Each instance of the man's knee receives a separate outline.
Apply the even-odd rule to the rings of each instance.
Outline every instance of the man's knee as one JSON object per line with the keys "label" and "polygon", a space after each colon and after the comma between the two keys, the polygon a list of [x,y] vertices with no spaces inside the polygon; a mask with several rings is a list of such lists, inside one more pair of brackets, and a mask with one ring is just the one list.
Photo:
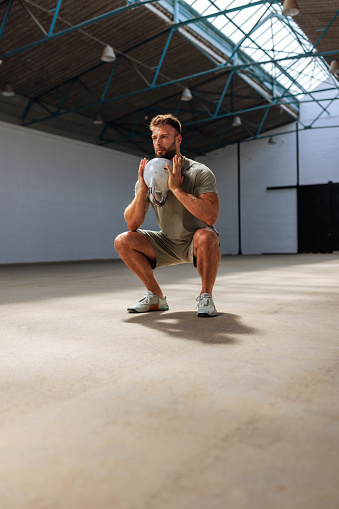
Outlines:
{"label": "man's knee", "polygon": [[137,232],[127,231],[120,234],[115,238],[114,242],[114,246],[117,252],[119,253],[124,250],[127,249],[133,249],[136,244],[139,240],[135,237],[138,236],[142,236],[142,234]]}
{"label": "man's knee", "polygon": [[125,258],[128,257],[133,256],[133,253],[138,252],[144,254],[150,261],[151,265],[154,265],[155,259],[155,253],[153,247],[142,232],[132,231],[127,231],[118,235],[115,240],[114,243],[115,248],[119,255]]}
{"label": "man's knee", "polygon": [[219,238],[217,233],[212,229],[207,227],[197,230],[194,235],[194,245],[195,249],[219,249]]}
{"label": "man's knee", "polygon": [[129,232],[125,232],[120,234],[115,238],[114,242],[114,246],[118,253],[120,251],[123,246],[125,242],[126,234]]}

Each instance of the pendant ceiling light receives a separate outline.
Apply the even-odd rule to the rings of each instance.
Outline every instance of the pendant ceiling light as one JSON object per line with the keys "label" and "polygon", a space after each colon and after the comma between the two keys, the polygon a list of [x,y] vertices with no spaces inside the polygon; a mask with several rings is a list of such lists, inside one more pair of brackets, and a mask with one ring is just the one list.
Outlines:
{"label": "pendant ceiling light", "polygon": [[96,114],[94,120],[93,119],[93,124],[98,125],[100,125],[104,123],[103,118],[100,114]]}
{"label": "pendant ceiling light", "polygon": [[181,98],[182,101],[189,101],[193,99],[192,94],[190,90],[186,87],[183,91]]}
{"label": "pendant ceiling light", "polygon": [[116,60],[116,57],[114,51],[112,47],[108,45],[106,45],[104,49],[102,54],[101,59],[104,62],[112,62]]}
{"label": "pendant ceiling light", "polygon": [[239,116],[235,116],[232,123],[232,126],[237,127],[237,126],[241,126],[242,124],[241,118]]}
{"label": "pendant ceiling light", "polygon": [[297,16],[300,12],[298,5],[296,0],[285,0],[283,4],[282,14],[285,16],[293,16],[291,17]]}
{"label": "pendant ceiling light", "polygon": [[338,60],[334,59],[332,61],[330,65],[329,71],[330,73],[339,75],[339,64]]}
{"label": "pendant ceiling light", "polygon": [[1,95],[8,97],[13,97],[15,94],[15,92],[11,84],[10,83],[6,83],[3,88],[1,92]]}

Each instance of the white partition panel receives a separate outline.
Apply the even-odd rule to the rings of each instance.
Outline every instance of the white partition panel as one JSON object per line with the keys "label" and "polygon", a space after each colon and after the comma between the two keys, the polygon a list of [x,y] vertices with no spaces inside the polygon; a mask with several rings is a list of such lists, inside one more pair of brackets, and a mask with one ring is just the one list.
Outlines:
{"label": "white partition panel", "polygon": [[[104,148],[73,140],[31,130],[1,122],[0,131],[1,166],[0,171],[0,263],[16,263],[100,259],[109,259],[118,257],[113,245],[115,236],[126,229],[123,213],[125,206],[132,200],[139,162],[139,158]],[[148,223],[152,228],[156,224],[150,217]]]}

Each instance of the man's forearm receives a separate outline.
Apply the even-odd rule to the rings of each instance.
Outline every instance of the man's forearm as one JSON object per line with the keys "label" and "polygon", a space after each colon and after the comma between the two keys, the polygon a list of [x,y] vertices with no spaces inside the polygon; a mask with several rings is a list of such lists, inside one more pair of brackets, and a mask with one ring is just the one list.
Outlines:
{"label": "man's forearm", "polygon": [[219,199],[217,193],[208,193],[195,197],[193,194],[186,193],[180,186],[172,191],[175,196],[190,213],[202,221],[209,225],[214,225],[217,220],[219,211]]}
{"label": "man's forearm", "polygon": [[145,219],[147,212],[149,204],[146,200],[147,193],[139,191],[138,192],[131,204],[126,208],[124,215],[129,230],[134,231],[138,229],[143,223]]}

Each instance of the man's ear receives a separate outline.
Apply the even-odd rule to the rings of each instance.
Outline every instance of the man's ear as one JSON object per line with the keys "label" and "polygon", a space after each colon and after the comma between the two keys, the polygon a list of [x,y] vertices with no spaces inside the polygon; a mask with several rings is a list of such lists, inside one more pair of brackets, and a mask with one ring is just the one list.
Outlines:
{"label": "man's ear", "polygon": [[177,135],[176,137],[176,141],[177,145],[180,145],[182,141],[182,137],[181,135]]}

